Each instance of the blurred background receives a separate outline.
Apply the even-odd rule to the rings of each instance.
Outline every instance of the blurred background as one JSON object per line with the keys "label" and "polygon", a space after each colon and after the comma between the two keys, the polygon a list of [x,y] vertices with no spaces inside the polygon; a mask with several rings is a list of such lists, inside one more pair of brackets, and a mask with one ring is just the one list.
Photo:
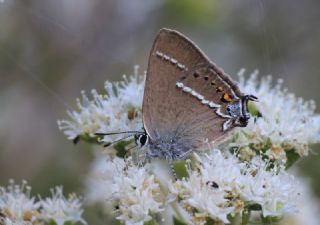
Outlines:
{"label": "blurred background", "polygon": [[[200,46],[213,61],[234,77],[243,66],[249,72],[259,68],[261,76],[271,74],[276,78],[282,78],[290,91],[306,99],[313,99],[320,105],[319,83],[320,55],[320,1],[314,0],[245,0],[241,1],[193,0],[8,0],[0,0],[0,186],[6,185],[9,178],[17,180],[26,179],[33,188],[33,193],[48,194],[48,189],[58,184],[63,184],[66,192],[83,193],[85,176],[88,172],[93,156],[90,146],[83,143],[75,146],[58,130],[56,121],[67,117],[66,110],[76,107],[75,99],[80,96],[80,90],[90,91],[93,87],[101,91],[105,80],[120,80],[122,74],[132,74],[134,64],[140,64],[141,72],[146,69],[149,51],[157,31],[162,27],[177,29],[189,37]],[[314,146],[314,153],[299,162],[300,175],[311,181],[313,193],[320,199],[320,165],[319,146]],[[90,224],[105,224],[104,214],[92,206],[84,215]]]}

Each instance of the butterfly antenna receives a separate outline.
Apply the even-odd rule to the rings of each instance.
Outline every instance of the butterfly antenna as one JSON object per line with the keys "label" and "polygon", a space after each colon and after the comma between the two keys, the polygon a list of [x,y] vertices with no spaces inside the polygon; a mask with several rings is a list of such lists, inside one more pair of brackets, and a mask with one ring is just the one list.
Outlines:
{"label": "butterfly antenna", "polygon": [[121,134],[142,134],[145,132],[141,131],[126,131],[124,132],[117,132],[101,133],[95,133],[95,135],[100,136],[114,135]]}
{"label": "butterfly antenna", "polygon": [[117,143],[130,137],[134,136],[134,134],[132,134],[127,136],[126,136],[115,141],[104,144],[104,147],[108,147],[113,145]]}

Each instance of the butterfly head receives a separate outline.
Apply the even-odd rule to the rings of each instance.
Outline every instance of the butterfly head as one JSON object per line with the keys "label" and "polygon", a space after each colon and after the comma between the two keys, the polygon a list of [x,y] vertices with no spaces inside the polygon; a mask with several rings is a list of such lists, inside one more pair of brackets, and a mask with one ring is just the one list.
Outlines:
{"label": "butterfly head", "polygon": [[144,146],[149,144],[149,138],[148,134],[144,133],[138,133],[140,134],[135,134],[134,137],[135,142],[137,146],[141,148],[141,147],[145,147]]}
{"label": "butterfly head", "polygon": [[237,101],[233,102],[232,104],[228,105],[227,110],[228,114],[233,118],[233,125],[236,126],[242,127],[246,127],[250,118],[250,115],[248,109],[248,102],[251,101],[258,101],[258,98],[252,95],[244,95],[242,98]]}

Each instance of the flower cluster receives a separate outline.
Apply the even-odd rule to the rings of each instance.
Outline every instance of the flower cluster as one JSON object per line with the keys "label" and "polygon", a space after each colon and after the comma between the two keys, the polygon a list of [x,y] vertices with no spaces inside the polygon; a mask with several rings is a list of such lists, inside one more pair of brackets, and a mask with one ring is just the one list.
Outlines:
{"label": "flower cluster", "polygon": [[[296,213],[302,193],[296,188],[298,184],[294,176],[289,174],[286,169],[292,165],[297,159],[308,154],[310,144],[320,143],[320,116],[315,114],[315,104],[311,101],[304,101],[296,97],[283,88],[280,80],[273,88],[271,77],[263,78],[259,81],[256,72],[246,81],[241,71],[239,87],[245,93],[255,94],[260,102],[248,105],[250,112],[253,116],[246,128],[239,129],[231,135],[230,139],[218,146],[209,146],[206,152],[196,152],[185,162],[175,164],[176,172],[180,179],[174,180],[167,163],[153,160],[142,165],[136,166],[135,154],[143,152],[143,148],[128,152],[124,158],[123,154],[98,156],[92,172],[87,180],[88,196],[92,201],[100,201],[106,199],[113,201],[104,201],[106,205],[112,205],[115,217],[126,225],[142,225],[152,220],[152,224],[193,224],[197,225],[210,224],[248,224],[254,219],[262,220],[266,224],[278,221],[291,213]],[[71,121],[63,120],[58,122],[60,127],[70,140],[79,137],[85,140],[91,140],[95,138],[95,133],[114,132],[132,130],[141,130],[142,126],[141,112],[144,84],[144,76],[139,76],[136,69],[132,77],[125,77],[123,82],[106,83],[106,95],[100,95],[93,91],[93,99],[89,100],[83,93],[83,101],[78,100],[79,111],[69,112]],[[118,152],[125,152],[130,146],[130,142],[121,142],[113,147]],[[107,135],[103,137],[103,142],[113,141],[115,137]]]}
{"label": "flower cluster", "polygon": [[[63,130],[68,139],[76,141],[79,139],[89,140],[96,139],[95,133],[98,133],[135,130],[133,131],[142,130],[141,109],[144,86],[144,76],[139,75],[138,72],[139,67],[136,65],[133,76],[123,76],[124,81],[111,83],[108,81],[105,82],[106,95],[100,95],[94,88],[91,92],[92,96],[92,101],[88,98],[84,91],[82,91],[82,99],[77,99],[77,103],[79,111],[68,111],[68,114],[71,120],[59,120],[58,123],[59,129]],[[104,136],[103,141],[108,142],[114,140],[112,136]]]}
{"label": "flower cluster", "polygon": [[233,146],[236,146],[242,158],[246,160],[257,154],[262,154],[269,159],[288,166],[292,165],[292,160],[298,159],[299,157],[308,155],[310,144],[319,143],[320,139],[320,116],[315,113],[315,103],[312,101],[305,101],[301,98],[297,98],[294,94],[290,93],[282,87],[283,80],[279,80],[273,88],[272,76],[263,77],[259,82],[257,77],[258,73],[254,73],[246,80],[243,75],[245,70],[241,70],[239,73],[240,80],[239,84],[242,91],[246,93],[251,93],[259,97],[259,102],[251,106],[251,112],[256,116],[255,120],[251,120],[248,126],[235,135]]}
{"label": "flower cluster", "polygon": [[245,213],[251,208],[255,206],[261,207],[263,217],[274,216],[281,216],[295,208],[299,194],[295,189],[296,183],[295,178],[284,171],[274,168],[271,170],[266,170],[268,165],[258,157],[253,159],[250,164],[239,162],[235,156],[228,153],[224,154],[218,150],[213,150],[203,156],[195,155],[196,161],[195,166],[197,169],[188,168],[189,179],[178,180],[171,186],[171,192],[176,195],[182,205],[189,213],[192,217],[194,224],[205,224],[208,217],[217,221],[221,221],[225,223],[230,223],[232,216]]}
{"label": "flower cluster", "polygon": [[119,216],[116,218],[129,224],[141,224],[152,219],[150,215],[158,213],[162,211],[164,204],[164,200],[162,194],[160,190],[160,185],[155,176],[156,175],[151,174],[143,167],[140,168],[133,165],[132,166],[125,164],[123,160],[115,160],[114,164],[112,165],[113,169],[117,169],[116,173],[111,173],[114,175],[112,183],[111,188],[113,194],[112,199],[114,199]]}
{"label": "flower cluster", "polygon": [[0,224],[9,225],[30,225],[35,224],[44,225],[50,223],[58,225],[64,225],[67,221],[69,225],[80,221],[83,225],[87,223],[81,218],[82,210],[82,203],[75,195],[71,195],[69,198],[65,198],[61,187],[57,187],[52,190],[52,196],[42,199],[36,200],[36,198],[31,196],[31,187],[27,185],[26,181],[23,181],[21,185],[15,184],[13,180],[10,180],[8,187],[0,187]]}
{"label": "flower cluster", "polygon": [[[108,203],[110,203],[112,207],[117,219],[126,223],[127,224],[141,224],[152,219],[151,215],[155,215],[163,211],[165,201],[164,196],[160,189],[160,184],[155,175],[151,173],[147,167],[139,167],[134,165],[131,159],[123,159],[118,157],[111,159],[108,156],[103,158],[109,161],[103,166],[103,170],[100,170],[100,181],[91,180],[91,187],[101,187],[100,189],[104,195],[104,199],[108,199]],[[102,197],[92,191],[90,196]]]}

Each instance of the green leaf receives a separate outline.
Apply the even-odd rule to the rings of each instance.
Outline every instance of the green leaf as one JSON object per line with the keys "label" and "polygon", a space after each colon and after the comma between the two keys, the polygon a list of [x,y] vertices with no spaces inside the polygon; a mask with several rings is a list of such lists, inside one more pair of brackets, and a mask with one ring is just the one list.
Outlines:
{"label": "green leaf", "polygon": [[173,219],[174,225],[189,225],[183,221],[180,220],[175,217]]}
{"label": "green leaf", "polygon": [[286,169],[290,168],[300,157],[301,156],[297,153],[296,153],[294,149],[290,149],[292,150],[287,150],[286,153],[287,161],[285,165]]}
{"label": "green leaf", "polygon": [[57,224],[54,220],[50,220],[48,223],[48,225],[57,225]]}
{"label": "green leaf", "polygon": [[227,219],[229,220],[230,224],[231,225],[236,225],[240,224],[240,215],[238,214],[233,214],[231,213],[227,215]]}
{"label": "green leaf", "polygon": [[231,154],[235,155],[235,153],[237,157],[239,154],[239,147],[231,147],[229,150]]}
{"label": "green leaf", "polygon": [[185,161],[177,161],[175,162],[174,163],[174,168],[177,175],[178,179],[186,178],[190,176],[189,175],[186,168],[186,164]]}
{"label": "green leaf", "polygon": [[261,215],[261,219],[264,224],[270,224],[274,225],[279,223],[282,219],[282,217],[274,217],[270,216],[264,217]]}
{"label": "green leaf", "polygon": [[206,219],[206,221],[205,225],[211,225],[215,224],[216,221],[209,217]]}
{"label": "green leaf", "polygon": [[262,114],[261,113],[257,108],[254,102],[249,101],[248,104],[248,110],[250,114],[254,117],[262,117]]}
{"label": "green leaf", "polygon": [[88,134],[83,134],[78,136],[73,140],[74,144],[76,144],[80,141],[84,141],[84,142],[96,144],[100,144],[99,139],[99,137],[97,136],[93,136],[93,137]]}
{"label": "green leaf", "polygon": [[248,210],[253,211],[261,211],[262,209],[260,205],[258,204],[252,204],[248,206]]}
{"label": "green leaf", "polygon": [[248,209],[244,209],[242,213],[242,218],[241,225],[245,225],[249,224],[250,219],[251,215],[251,211]]}
{"label": "green leaf", "polygon": [[144,225],[157,225],[157,223],[153,220],[152,220],[145,222]]}
{"label": "green leaf", "polygon": [[132,143],[132,140],[128,140],[130,141],[122,141],[114,145],[114,150],[115,148],[117,152],[117,156],[123,158],[124,158],[127,152],[126,147],[127,146],[131,143]]}
{"label": "green leaf", "polygon": [[67,221],[63,224],[66,225],[73,225],[73,222],[71,221]]}

